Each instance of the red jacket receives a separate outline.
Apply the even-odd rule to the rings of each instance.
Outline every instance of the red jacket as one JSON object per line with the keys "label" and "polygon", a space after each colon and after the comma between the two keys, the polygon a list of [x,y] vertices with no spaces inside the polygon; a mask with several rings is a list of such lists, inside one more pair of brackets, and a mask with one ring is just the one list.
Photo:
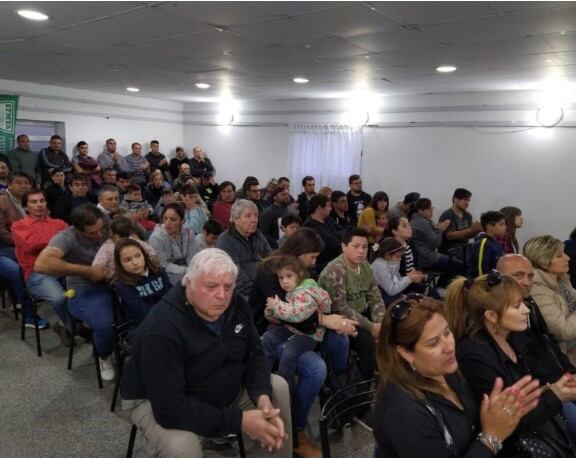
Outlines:
{"label": "red jacket", "polygon": [[17,259],[24,273],[24,278],[27,280],[33,270],[34,264],[40,252],[44,249],[55,234],[68,227],[68,224],[61,220],[48,217],[44,218],[38,218],[27,216],[26,217],[13,223],[11,228],[15,249]]}

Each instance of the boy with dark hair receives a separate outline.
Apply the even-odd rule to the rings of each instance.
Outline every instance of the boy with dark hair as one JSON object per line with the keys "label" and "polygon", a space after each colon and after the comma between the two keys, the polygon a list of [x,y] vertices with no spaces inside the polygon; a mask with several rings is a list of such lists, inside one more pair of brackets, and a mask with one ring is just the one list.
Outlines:
{"label": "boy with dark hair", "polygon": [[290,213],[281,218],[280,227],[282,235],[278,241],[278,247],[281,247],[302,225],[302,221],[299,216],[295,214]]}
{"label": "boy with dark hair", "polygon": [[497,239],[503,237],[506,233],[506,217],[502,212],[496,211],[489,211],[482,214],[480,222],[484,231],[477,236],[471,246],[467,273],[469,278],[474,278],[488,273],[495,268],[498,260],[503,254],[502,248]]}
{"label": "boy with dark hair", "polygon": [[[438,251],[447,255],[455,255],[452,253],[462,247],[466,248],[469,239],[476,236],[482,230],[480,222],[473,222],[473,217],[467,210],[469,206],[472,195],[470,191],[464,188],[456,188],[453,194],[452,201],[452,207],[441,214],[439,220],[439,224],[450,219],[450,223],[443,235],[443,242]],[[456,255],[465,262],[465,254],[457,253]]]}
{"label": "boy with dark hair", "polygon": [[225,230],[221,223],[214,219],[210,219],[203,225],[203,231],[196,235],[195,239],[197,244],[198,250],[202,250],[206,248],[214,248],[219,235]]}
{"label": "boy with dark hair", "polygon": [[359,369],[364,379],[371,379],[374,373],[375,365],[375,341],[380,334],[381,321],[385,312],[385,305],[374,279],[373,270],[367,261],[369,233],[364,229],[357,227],[350,227],[344,231],[341,244],[342,254],[330,262],[320,274],[318,284],[329,293],[332,300],[332,312],[340,314],[359,322],[357,336],[350,338],[350,347],[356,351],[359,359],[358,364]]}
{"label": "boy with dark hair", "polygon": [[142,196],[141,186],[131,182],[126,189],[126,196],[120,205],[120,208],[128,210],[130,212],[130,216],[147,230],[152,231],[157,224],[148,218],[154,214],[154,210]]}

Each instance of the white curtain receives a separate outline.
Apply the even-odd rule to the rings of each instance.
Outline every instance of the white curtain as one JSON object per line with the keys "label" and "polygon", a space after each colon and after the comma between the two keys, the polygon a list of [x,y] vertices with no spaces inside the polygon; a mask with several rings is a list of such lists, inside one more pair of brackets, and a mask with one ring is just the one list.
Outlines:
{"label": "white curtain", "polygon": [[288,161],[288,175],[292,183],[292,193],[299,194],[303,176],[310,175],[315,178],[316,190],[323,186],[329,186],[334,190],[341,190],[345,192],[349,189],[348,179],[351,174],[360,174],[360,167],[362,147],[362,129],[348,126],[334,125],[291,124]]}

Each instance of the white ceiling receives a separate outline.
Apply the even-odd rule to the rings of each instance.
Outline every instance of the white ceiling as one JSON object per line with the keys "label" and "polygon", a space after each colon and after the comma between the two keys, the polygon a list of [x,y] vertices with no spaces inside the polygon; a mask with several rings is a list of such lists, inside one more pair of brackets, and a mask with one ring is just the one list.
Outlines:
{"label": "white ceiling", "polygon": [[[88,2],[0,2],[0,78],[122,94],[128,85],[141,88],[140,96],[180,101],[190,101],[226,95],[239,99],[289,99],[334,97],[353,90],[364,89],[383,94],[410,94],[501,90],[532,88],[546,78],[557,77],[576,83],[576,2],[183,2]],[[14,12],[22,8],[39,10],[50,16],[49,21],[37,22],[23,19]],[[453,74],[437,74],[435,67],[450,64],[459,68]],[[310,84],[297,85],[292,82],[294,75],[310,78]],[[193,85],[197,82],[208,82],[213,86],[208,90],[200,90]]]}

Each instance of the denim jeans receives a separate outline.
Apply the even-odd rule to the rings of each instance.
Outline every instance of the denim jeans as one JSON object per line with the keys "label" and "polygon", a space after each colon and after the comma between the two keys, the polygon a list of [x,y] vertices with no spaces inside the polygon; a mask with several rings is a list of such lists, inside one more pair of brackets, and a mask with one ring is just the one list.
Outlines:
{"label": "denim jeans", "polygon": [[21,304],[23,303],[23,293],[22,276],[20,268],[16,260],[14,249],[13,247],[0,247],[0,275],[1,277],[10,281],[10,293],[12,299]]}
{"label": "denim jeans", "polygon": [[576,445],[576,402],[571,401],[563,403],[563,412],[567,422],[567,430],[572,440]]}
{"label": "denim jeans", "polygon": [[73,318],[85,322],[92,330],[92,334],[94,346],[99,357],[106,358],[112,353],[112,337],[111,330],[113,319],[113,312],[112,295],[110,289],[104,285],[97,285],[89,287],[79,287],[75,289],[76,293],[74,297],[69,300],[68,305],[69,312]]}
{"label": "denim jeans", "polygon": [[[292,401],[292,418],[295,434],[305,428],[310,409],[315,399],[318,395],[326,379],[327,373],[327,367],[326,363],[319,354],[313,351],[310,351],[303,354],[298,358],[296,372],[299,378],[296,384]],[[346,367],[348,356],[349,344],[348,337],[328,330],[324,339],[327,348],[330,352],[335,371],[339,372],[343,371]],[[277,352],[278,359],[281,357],[284,347],[278,345]]]}
{"label": "denim jeans", "polygon": [[283,326],[275,326],[269,328],[262,337],[262,346],[271,366],[273,366],[276,356],[276,349],[283,344],[283,351],[279,360],[277,374],[285,379],[289,386],[291,395],[294,395],[294,378],[296,371],[298,357],[309,351],[314,351],[318,343],[314,338],[306,335],[295,334]]}
{"label": "denim jeans", "polygon": [[59,279],[49,275],[32,272],[26,282],[27,288],[30,293],[50,303],[54,309],[59,318],[68,329],[70,329],[68,322],[67,299],[64,295],[64,289]]}

